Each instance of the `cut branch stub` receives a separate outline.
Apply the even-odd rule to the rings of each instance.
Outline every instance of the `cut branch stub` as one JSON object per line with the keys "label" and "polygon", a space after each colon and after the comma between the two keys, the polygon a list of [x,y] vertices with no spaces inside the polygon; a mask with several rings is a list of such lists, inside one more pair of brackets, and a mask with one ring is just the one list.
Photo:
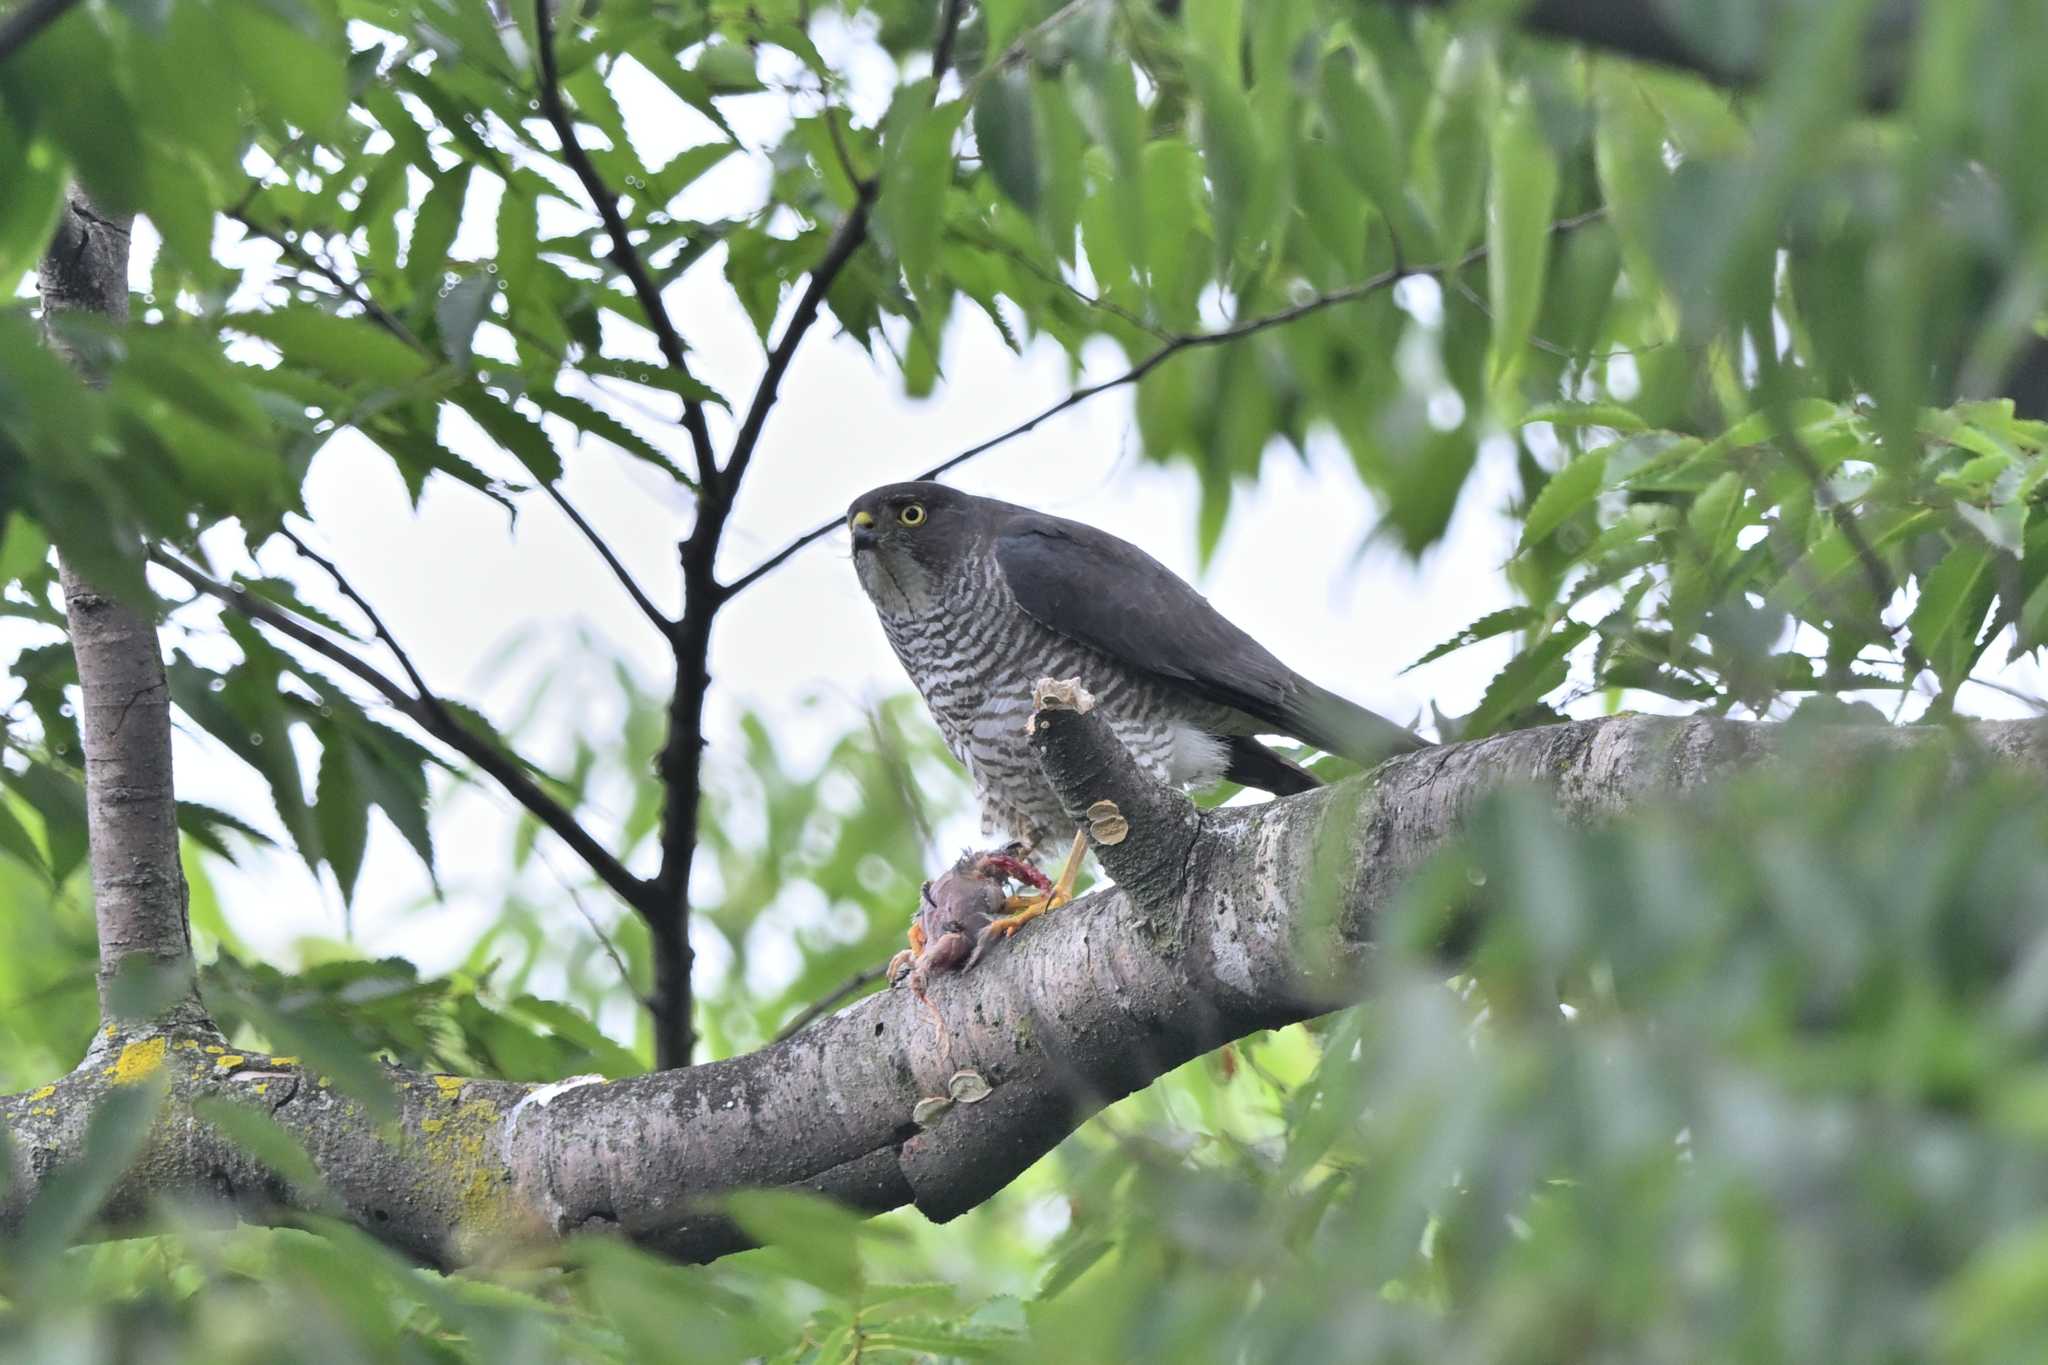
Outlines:
{"label": "cut branch stub", "polygon": [[1104,870],[1148,912],[1175,903],[1183,892],[1189,857],[1199,833],[1199,812],[1184,795],[1147,774],[1119,741],[1107,719],[1077,683],[1045,679],[1034,690],[1034,707],[1029,724],[1030,740],[1045,773],[1077,827],[1086,827]]}

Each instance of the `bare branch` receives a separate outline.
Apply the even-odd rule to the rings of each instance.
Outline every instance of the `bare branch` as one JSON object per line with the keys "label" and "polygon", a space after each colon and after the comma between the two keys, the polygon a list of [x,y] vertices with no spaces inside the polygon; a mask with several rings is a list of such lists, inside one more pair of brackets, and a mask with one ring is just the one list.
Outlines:
{"label": "bare branch", "polygon": [[851,997],[857,994],[886,974],[889,964],[885,960],[854,973],[818,1000],[806,1007],[779,1030],[772,1041],[779,1044],[793,1036],[818,1019],[830,1013]]}
{"label": "bare branch", "polygon": [[236,585],[216,581],[199,568],[165,551],[156,551],[153,560],[185,580],[192,587],[217,598],[249,618],[274,629],[365,682],[432,737],[467,758],[567,844],[617,896],[644,915],[650,903],[651,885],[632,873],[529,775],[522,763],[467,726],[429,692],[416,697],[376,667],[272,603]]}
{"label": "bare branch", "polygon": [[[539,77],[538,97],[545,115],[560,141],[563,158],[584,188],[610,237],[614,262],[629,281],[668,366],[681,377],[690,377],[684,344],[635,245],[614,196],[582,146],[560,90],[550,0],[535,0]],[[717,471],[714,449],[701,400],[683,396],[683,422],[690,435],[697,462],[700,482],[707,484]]]}
{"label": "bare branch", "polygon": [[382,641],[401,667],[414,687],[417,698],[423,700],[434,695],[406,652],[365,597],[355,589],[330,559],[314,551],[289,527],[280,526],[280,530],[299,554],[319,566],[327,575],[339,591],[353,603],[369,622],[375,635]]}
{"label": "bare branch", "polygon": [[[1117,376],[1072,390],[1063,398],[1024,421],[911,477],[921,480],[934,479],[967,462],[1035,429],[1038,425],[1105,392],[1138,383],[1158,367],[1185,351],[1228,344],[1287,324],[1341,304],[1353,302],[1390,288],[1411,275],[1442,276],[1482,261],[1487,253],[1483,246],[1472,249],[1450,265],[1397,267],[1341,288],[1316,295],[1295,305],[1214,331],[1178,334]],[[804,547],[840,527],[837,519],[813,527],[725,587],[726,597],[739,594]],[[1603,207],[1555,221],[1549,230],[1554,234],[1569,232],[1605,217]]]}
{"label": "bare branch", "polygon": [[344,276],[332,263],[276,230],[249,217],[244,211],[237,209],[227,214],[249,231],[278,247],[282,255],[303,270],[314,273],[335,287],[344,298],[362,308],[367,318],[417,350],[425,351],[425,347],[400,320],[381,305],[369,294],[362,281]]}
{"label": "bare branch", "polygon": [[665,638],[674,630],[675,622],[656,606],[603,538],[568,500],[554,481],[542,481],[542,487],[595,550],[635,604]]}
{"label": "bare branch", "polygon": [[779,385],[805,335],[817,318],[819,309],[837,277],[865,241],[876,186],[872,180],[856,182],[856,201],[832,236],[780,338],[771,353],[719,480],[725,485],[727,502],[736,491],[756,448],[769,412],[778,398]]}

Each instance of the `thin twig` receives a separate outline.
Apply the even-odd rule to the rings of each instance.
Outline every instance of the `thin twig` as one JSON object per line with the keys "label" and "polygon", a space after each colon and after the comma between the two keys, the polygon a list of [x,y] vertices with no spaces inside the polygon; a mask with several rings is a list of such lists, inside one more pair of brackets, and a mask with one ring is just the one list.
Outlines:
{"label": "thin twig", "polygon": [[717,474],[729,502],[755,451],[767,418],[778,397],[779,385],[807,331],[815,322],[823,301],[842,270],[865,242],[870,213],[876,191],[874,180],[856,182],[856,201],[835,231],[819,264],[813,269],[804,292],[781,337],[772,350],[725,465]]}
{"label": "thin twig", "polygon": [[0,63],[4,63],[42,31],[47,26],[70,9],[77,0],[27,0],[18,9],[14,10],[0,26]]}
{"label": "thin twig", "polygon": [[962,7],[962,0],[944,0],[944,5],[938,27],[933,54],[931,76],[935,93],[950,68]]}
{"label": "thin twig", "polygon": [[800,1012],[776,1034],[772,1041],[779,1044],[835,1009],[843,1002],[886,974],[888,966],[886,961],[855,973],[829,993]]}
{"label": "thin twig", "polygon": [[955,230],[954,237],[970,246],[1002,255],[1043,281],[1062,290],[1086,307],[1108,313],[1163,342],[1171,342],[1176,334],[1102,295],[1092,295],[1068,280],[1056,270],[1046,268],[1017,247],[992,237],[986,238]]}
{"label": "thin twig", "polygon": [[651,888],[645,880],[634,875],[589,833],[568,809],[538,785],[519,762],[464,724],[433,696],[415,697],[376,667],[272,603],[236,585],[218,582],[196,566],[164,550],[153,550],[150,558],[200,591],[217,598],[253,620],[266,625],[325,658],[366,683],[431,736],[469,759],[574,850],[604,883],[630,905],[640,910],[649,903]]}
{"label": "thin twig", "polygon": [[543,863],[567,895],[617,970],[628,993],[636,1002],[644,1007],[647,1003],[638,993],[630,968],[611,938],[582,897],[573,881],[562,872],[542,844],[536,843],[533,847]]}
{"label": "thin twig", "polygon": [[[913,477],[918,480],[932,480],[968,461],[1032,431],[1042,423],[1105,392],[1138,383],[1158,367],[1184,351],[1227,344],[1284,325],[1326,309],[1379,293],[1414,275],[1440,276],[1483,260],[1487,253],[1484,246],[1475,248],[1449,265],[1403,267],[1384,271],[1349,286],[1313,296],[1297,304],[1216,331],[1179,334],[1118,375],[1077,389],[1014,427],[966,449]],[[835,519],[812,528],[725,587],[725,596],[733,597],[776,568],[803,547],[839,528],[841,522]],[[1570,232],[1604,216],[1604,206],[1553,222],[1551,233]]]}
{"label": "thin twig", "polygon": [[611,548],[552,481],[542,481],[542,487],[595,550],[636,605],[666,639],[674,627],[674,622],[654,604]]}
{"label": "thin twig", "polygon": [[[580,142],[560,91],[550,0],[535,0],[540,104],[560,143],[563,157],[593,203],[611,241],[613,262],[627,276],[668,367],[681,377],[690,378],[684,344],[641,257],[635,247],[616,200]],[[701,401],[684,395],[684,424],[690,435],[697,460],[700,482],[709,482],[716,470],[714,449]]]}
{"label": "thin twig", "polygon": [[296,263],[304,270],[313,272],[329,282],[349,301],[362,308],[369,319],[416,349],[426,349],[405,325],[372,297],[360,281],[345,276],[330,262],[316,255],[271,227],[249,218],[244,211],[237,210],[228,215],[249,231],[277,246],[282,254]]}
{"label": "thin twig", "polygon": [[340,592],[352,602],[369,622],[375,635],[382,641],[410,680],[420,700],[424,701],[435,696],[406,652],[365,597],[355,589],[331,560],[311,549],[304,540],[288,527],[280,525],[279,529],[299,554],[321,568]]}

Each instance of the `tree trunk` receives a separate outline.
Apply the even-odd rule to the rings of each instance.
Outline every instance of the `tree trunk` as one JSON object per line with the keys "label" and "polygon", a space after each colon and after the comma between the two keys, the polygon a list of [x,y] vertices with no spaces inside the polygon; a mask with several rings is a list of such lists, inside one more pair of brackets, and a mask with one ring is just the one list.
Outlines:
{"label": "tree trunk", "polygon": [[[165,1019],[193,1025],[204,1019],[194,987],[184,879],[180,862],[171,751],[168,690],[156,631],[145,604],[117,601],[62,565],[60,575],[83,701],[78,718],[84,753],[92,880],[100,957],[98,977],[101,1016],[111,1024]],[[74,190],[38,274],[46,334],[57,349],[79,364],[83,359],[66,346],[55,322],[66,311],[90,312],[122,323],[129,317],[129,222],[100,214],[81,193]]]}

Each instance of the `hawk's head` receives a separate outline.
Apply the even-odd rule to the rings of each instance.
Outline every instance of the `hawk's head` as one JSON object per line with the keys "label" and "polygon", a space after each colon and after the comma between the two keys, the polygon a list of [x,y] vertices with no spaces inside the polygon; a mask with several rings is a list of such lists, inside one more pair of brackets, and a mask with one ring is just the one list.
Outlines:
{"label": "hawk's head", "polygon": [[984,500],[935,482],[921,481],[885,485],[863,494],[851,504],[847,517],[856,568],[864,588],[882,611],[914,611],[921,607],[939,585],[952,578],[971,557],[982,550],[985,530]]}

